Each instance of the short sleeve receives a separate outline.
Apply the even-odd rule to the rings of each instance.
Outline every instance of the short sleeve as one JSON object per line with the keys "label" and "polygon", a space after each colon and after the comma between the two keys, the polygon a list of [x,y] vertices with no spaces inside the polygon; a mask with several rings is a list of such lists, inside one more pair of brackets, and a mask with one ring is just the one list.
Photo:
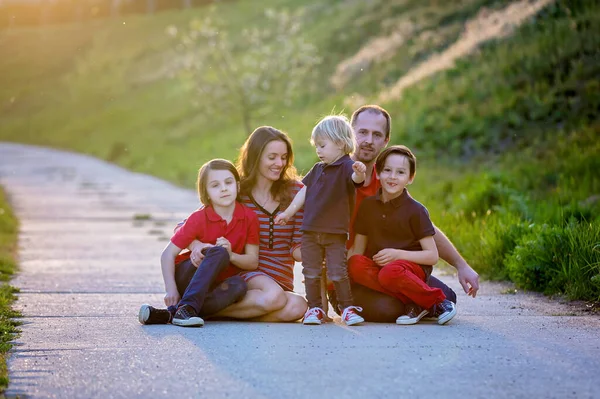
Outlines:
{"label": "short sleeve", "polygon": [[319,164],[318,163],[314,165],[313,166],[310,171],[306,174],[302,180],[303,184],[308,187],[311,186],[314,180],[315,175],[319,172],[315,169],[317,169]]}
{"label": "short sleeve", "polygon": [[179,248],[186,248],[196,239],[202,242],[202,238],[205,228],[205,217],[204,210],[197,210],[190,215],[174,234],[171,239],[171,242]]}
{"label": "short sleeve", "polygon": [[246,212],[248,223],[247,235],[246,240],[246,244],[255,245],[259,245],[260,242],[259,237],[259,222],[258,217],[255,212],[248,208],[246,208]]}
{"label": "short sleeve", "polygon": [[425,237],[432,236],[435,234],[435,230],[433,224],[430,219],[428,211],[423,205],[420,205],[418,209],[411,215],[410,220],[410,226],[415,238],[419,240]]}

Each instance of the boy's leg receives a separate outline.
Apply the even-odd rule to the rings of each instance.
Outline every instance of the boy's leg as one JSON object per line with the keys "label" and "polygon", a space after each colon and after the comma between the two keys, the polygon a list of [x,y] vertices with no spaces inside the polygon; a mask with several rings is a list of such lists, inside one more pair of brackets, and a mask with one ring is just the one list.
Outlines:
{"label": "boy's leg", "polygon": [[424,272],[418,264],[403,260],[398,260],[388,264],[381,269],[378,276],[380,284],[387,290],[395,294],[403,294],[416,304],[426,309],[430,308],[434,305],[443,301],[445,297],[441,289],[428,286],[424,281],[426,277]]}
{"label": "boy's leg", "polygon": [[197,269],[192,265],[196,270],[191,270],[187,264],[179,273],[177,265],[175,276],[177,285],[180,292],[192,271],[194,272],[183,293],[182,297],[177,306],[178,308],[184,305],[190,305],[198,314],[202,308],[207,294],[218,274],[222,271],[230,264],[230,256],[225,248],[217,246],[212,246],[206,253],[205,257]]}
{"label": "boy's leg", "polygon": [[301,252],[303,269],[302,270],[305,280],[305,287],[308,304],[309,309],[315,307],[319,308],[322,306],[321,297],[320,280],[324,254],[324,250],[319,241],[319,235],[322,233],[305,232],[302,236]]}
{"label": "boy's leg", "polygon": [[202,317],[207,317],[217,313],[231,305],[241,300],[246,294],[248,287],[246,282],[243,277],[236,275],[226,279],[220,283],[211,291],[207,294],[202,307],[198,315]]}
{"label": "boy's leg", "polygon": [[348,268],[351,279],[357,284],[359,284],[371,289],[393,297],[405,303],[413,302],[400,292],[394,292],[387,289],[383,286],[379,280],[379,274],[382,269],[371,259],[362,255],[353,255],[348,262]]}

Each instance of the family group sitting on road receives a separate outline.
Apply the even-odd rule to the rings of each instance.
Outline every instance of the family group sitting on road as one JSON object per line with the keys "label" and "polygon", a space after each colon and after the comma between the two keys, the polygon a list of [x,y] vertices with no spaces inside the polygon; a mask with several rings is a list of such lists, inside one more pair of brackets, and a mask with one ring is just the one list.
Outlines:
{"label": "family group sitting on road", "polygon": [[[302,318],[303,324],[317,325],[326,320],[321,294],[321,271],[325,261],[329,283],[328,298],[344,324],[353,325],[366,321],[393,322],[403,325],[415,324],[424,317],[433,317],[440,325],[449,322],[456,314],[456,293],[430,273],[439,256],[457,269],[460,284],[468,295],[475,297],[479,286],[479,276],[465,261],[445,235],[431,222],[427,209],[411,197],[406,188],[415,178],[416,158],[408,147],[397,145],[387,147],[390,139],[391,119],[387,111],[377,105],[367,105],[355,110],[349,122],[344,116],[328,116],[319,121],[312,131],[311,141],[320,160],[301,181],[296,171],[291,141],[286,134],[272,127],[258,127],[242,145],[236,166],[224,159],[215,159],[203,165],[198,173],[197,190],[203,206],[178,225],[174,234],[161,256],[161,264],[166,293],[164,299],[167,310],[141,305],[138,321],[143,324],[172,324],[180,326],[202,326],[205,318],[223,317],[259,321],[296,321]],[[293,270],[295,261],[302,262],[306,299],[293,291]]]}

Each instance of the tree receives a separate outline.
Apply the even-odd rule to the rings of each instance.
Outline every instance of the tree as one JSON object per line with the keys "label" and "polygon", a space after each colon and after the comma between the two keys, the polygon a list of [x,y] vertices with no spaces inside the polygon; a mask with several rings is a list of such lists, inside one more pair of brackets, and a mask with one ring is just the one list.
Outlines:
{"label": "tree", "polygon": [[251,134],[253,121],[270,111],[270,104],[275,102],[289,105],[320,62],[316,47],[304,39],[301,34],[301,17],[297,14],[293,15],[285,11],[266,10],[265,15],[265,23],[260,23],[261,28],[244,29],[234,42],[230,36],[222,21],[215,17],[208,17],[201,21],[192,20],[187,31],[180,33],[172,25],[166,32],[180,40],[176,48],[180,55],[178,66],[184,78],[190,79],[196,91],[198,103],[208,112],[219,112],[238,115],[247,133]]}

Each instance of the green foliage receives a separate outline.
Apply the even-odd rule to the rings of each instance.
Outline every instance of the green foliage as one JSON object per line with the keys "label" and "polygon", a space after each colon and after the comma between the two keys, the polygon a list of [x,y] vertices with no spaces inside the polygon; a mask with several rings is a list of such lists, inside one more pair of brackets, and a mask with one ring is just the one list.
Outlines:
{"label": "green foliage", "polygon": [[[14,257],[15,253],[18,229],[18,222],[3,191],[0,186],[0,281],[8,281],[16,269],[16,263]],[[11,309],[11,305],[16,299],[15,294],[18,290],[5,283],[0,283],[0,355],[3,359],[0,362],[0,394],[8,385],[8,371],[6,367],[6,356],[12,345],[9,341],[13,340],[18,331],[17,327],[19,323],[13,319],[19,316],[19,313]]]}
{"label": "green foliage", "polygon": [[600,225],[594,224],[573,222],[562,226],[541,226],[534,229],[520,241],[512,254],[508,257],[506,264],[510,278],[523,288],[539,291],[549,294],[562,293],[574,299],[600,300],[600,285],[598,281],[600,273]]}
{"label": "green foliage", "polygon": [[214,14],[201,20],[192,20],[187,30],[180,34],[176,26],[170,26],[167,30],[170,35],[179,38],[179,43],[176,47],[180,56],[180,67],[184,72],[183,77],[189,80],[196,94],[195,99],[207,117],[218,110],[224,118],[236,112],[240,117],[244,128],[249,135],[254,128],[253,123],[272,110],[269,104],[278,101],[289,106],[301,87],[306,91],[312,77],[314,69],[320,62],[316,47],[310,43],[300,34],[302,27],[300,14],[266,9],[265,20],[261,26],[243,30],[237,42],[230,38],[225,22]]}

